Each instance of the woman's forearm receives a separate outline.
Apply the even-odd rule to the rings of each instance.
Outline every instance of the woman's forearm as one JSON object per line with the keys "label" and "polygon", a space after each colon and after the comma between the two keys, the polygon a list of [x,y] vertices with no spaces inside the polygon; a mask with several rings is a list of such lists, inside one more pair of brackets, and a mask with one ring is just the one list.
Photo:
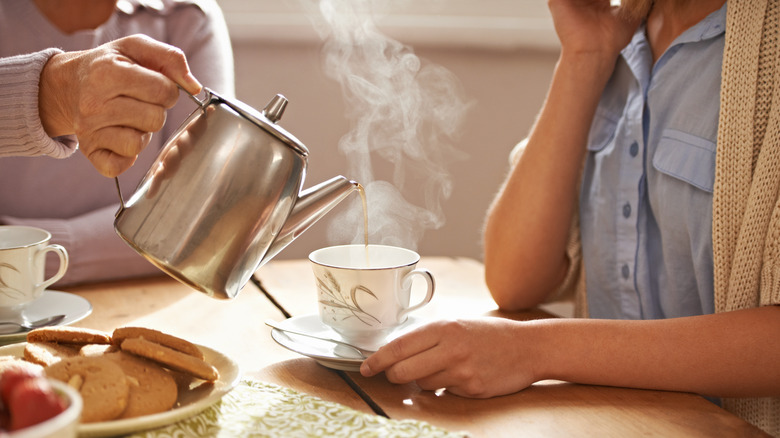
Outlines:
{"label": "woman's forearm", "polygon": [[566,266],[565,250],[572,218],[576,206],[577,188],[590,125],[602,90],[614,65],[614,61],[601,61],[591,56],[562,56],[557,66],[545,104],[531,132],[525,149],[513,168],[488,212],[484,233],[486,281],[499,306],[511,309],[530,307],[539,303],[562,280]]}
{"label": "woman's forearm", "polygon": [[721,397],[759,397],[780,395],[780,382],[777,365],[780,360],[780,305],[701,316],[645,321],[605,320],[551,320],[534,322],[537,335],[534,339],[541,351],[536,367],[538,379],[556,379],[580,383],[690,392]]}

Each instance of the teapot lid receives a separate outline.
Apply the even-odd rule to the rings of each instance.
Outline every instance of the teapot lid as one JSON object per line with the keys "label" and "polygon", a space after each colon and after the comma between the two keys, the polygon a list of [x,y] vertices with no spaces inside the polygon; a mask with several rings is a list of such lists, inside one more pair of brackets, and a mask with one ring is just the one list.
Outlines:
{"label": "teapot lid", "polygon": [[286,107],[288,100],[282,95],[277,93],[260,113],[250,106],[238,100],[231,100],[222,96],[207,88],[203,88],[207,95],[207,100],[209,104],[215,101],[223,103],[244,117],[274,136],[297,152],[305,157],[308,156],[309,152],[305,145],[294,136],[276,123],[281,117]]}

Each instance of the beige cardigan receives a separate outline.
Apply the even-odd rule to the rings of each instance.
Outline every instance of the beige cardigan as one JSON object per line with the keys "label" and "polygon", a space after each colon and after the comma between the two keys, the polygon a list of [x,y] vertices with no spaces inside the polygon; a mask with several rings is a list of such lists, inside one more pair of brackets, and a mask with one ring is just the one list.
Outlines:
{"label": "beige cardigan", "polygon": [[[721,103],[717,147],[715,184],[713,198],[713,242],[715,301],[716,312],[780,304],[780,84],[775,85],[775,80],[780,80],[780,54],[778,48],[780,33],[780,0],[729,0],[727,8],[727,27],[722,70]],[[780,397],[763,398],[723,399],[723,407],[772,435],[780,437]],[[572,267],[556,297],[575,291],[575,315],[583,317],[588,315],[578,227],[575,219],[568,249]],[[777,370],[780,379],[780,363]]]}

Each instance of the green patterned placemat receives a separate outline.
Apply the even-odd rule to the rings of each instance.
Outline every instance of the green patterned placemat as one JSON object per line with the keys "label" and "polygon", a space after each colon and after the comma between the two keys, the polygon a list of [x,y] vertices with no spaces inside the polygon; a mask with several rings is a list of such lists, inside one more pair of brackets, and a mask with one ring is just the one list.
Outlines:
{"label": "green patterned placemat", "polygon": [[361,412],[337,403],[327,401],[284,387],[254,380],[243,380],[240,384],[218,402],[197,415],[165,427],[130,435],[138,438],[239,437],[390,437],[426,437],[461,438],[469,435],[464,433],[453,433],[418,420],[396,420]]}

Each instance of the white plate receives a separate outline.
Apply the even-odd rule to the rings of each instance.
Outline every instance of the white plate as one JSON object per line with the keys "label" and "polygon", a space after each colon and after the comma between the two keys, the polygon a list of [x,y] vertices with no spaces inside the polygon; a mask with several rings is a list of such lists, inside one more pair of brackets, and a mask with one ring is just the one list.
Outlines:
{"label": "white plate", "polygon": [[[39,299],[27,306],[23,313],[27,320],[33,321],[55,315],[62,314],[66,315],[64,319],[58,324],[60,326],[72,324],[88,316],[92,311],[92,306],[90,302],[82,297],[71,293],[49,290],[44,291]],[[17,332],[19,333],[0,334],[0,345],[23,341],[26,339],[27,332]]]}
{"label": "white plate", "polygon": [[[165,412],[133,418],[86,424],[80,424],[78,428],[79,437],[102,437],[127,434],[168,425],[197,414],[218,401],[226,394],[237,385],[240,379],[240,369],[236,362],[219,352],[204,346],[199,346],[205,355],[205,360],[218,369],[220,377],[217,381],[210,383],[194,378],[189,384],[180,382],[177,402],[174,408]],[[25,342],[11,345],[0,347],[0,355],[10,355],[23,356]]]}
{"label": "white plate", "polygon": [[[363,360],[355,351],[331,342],[319,340],[282,331],[275,329],[271,329],[271,336],[280,345],[292,351],[314,359],[322,365],[330,368],[347,371],[358,371]],[[313,314],[289,318],[278,323],[280,327],[302,332],[317,336],[341,340],[341,336],[332,329],[322,323],[318,314]],[[410,315],[406,321],[387,337],[387,342],[403,334],[424,323],[422,319]]]}

